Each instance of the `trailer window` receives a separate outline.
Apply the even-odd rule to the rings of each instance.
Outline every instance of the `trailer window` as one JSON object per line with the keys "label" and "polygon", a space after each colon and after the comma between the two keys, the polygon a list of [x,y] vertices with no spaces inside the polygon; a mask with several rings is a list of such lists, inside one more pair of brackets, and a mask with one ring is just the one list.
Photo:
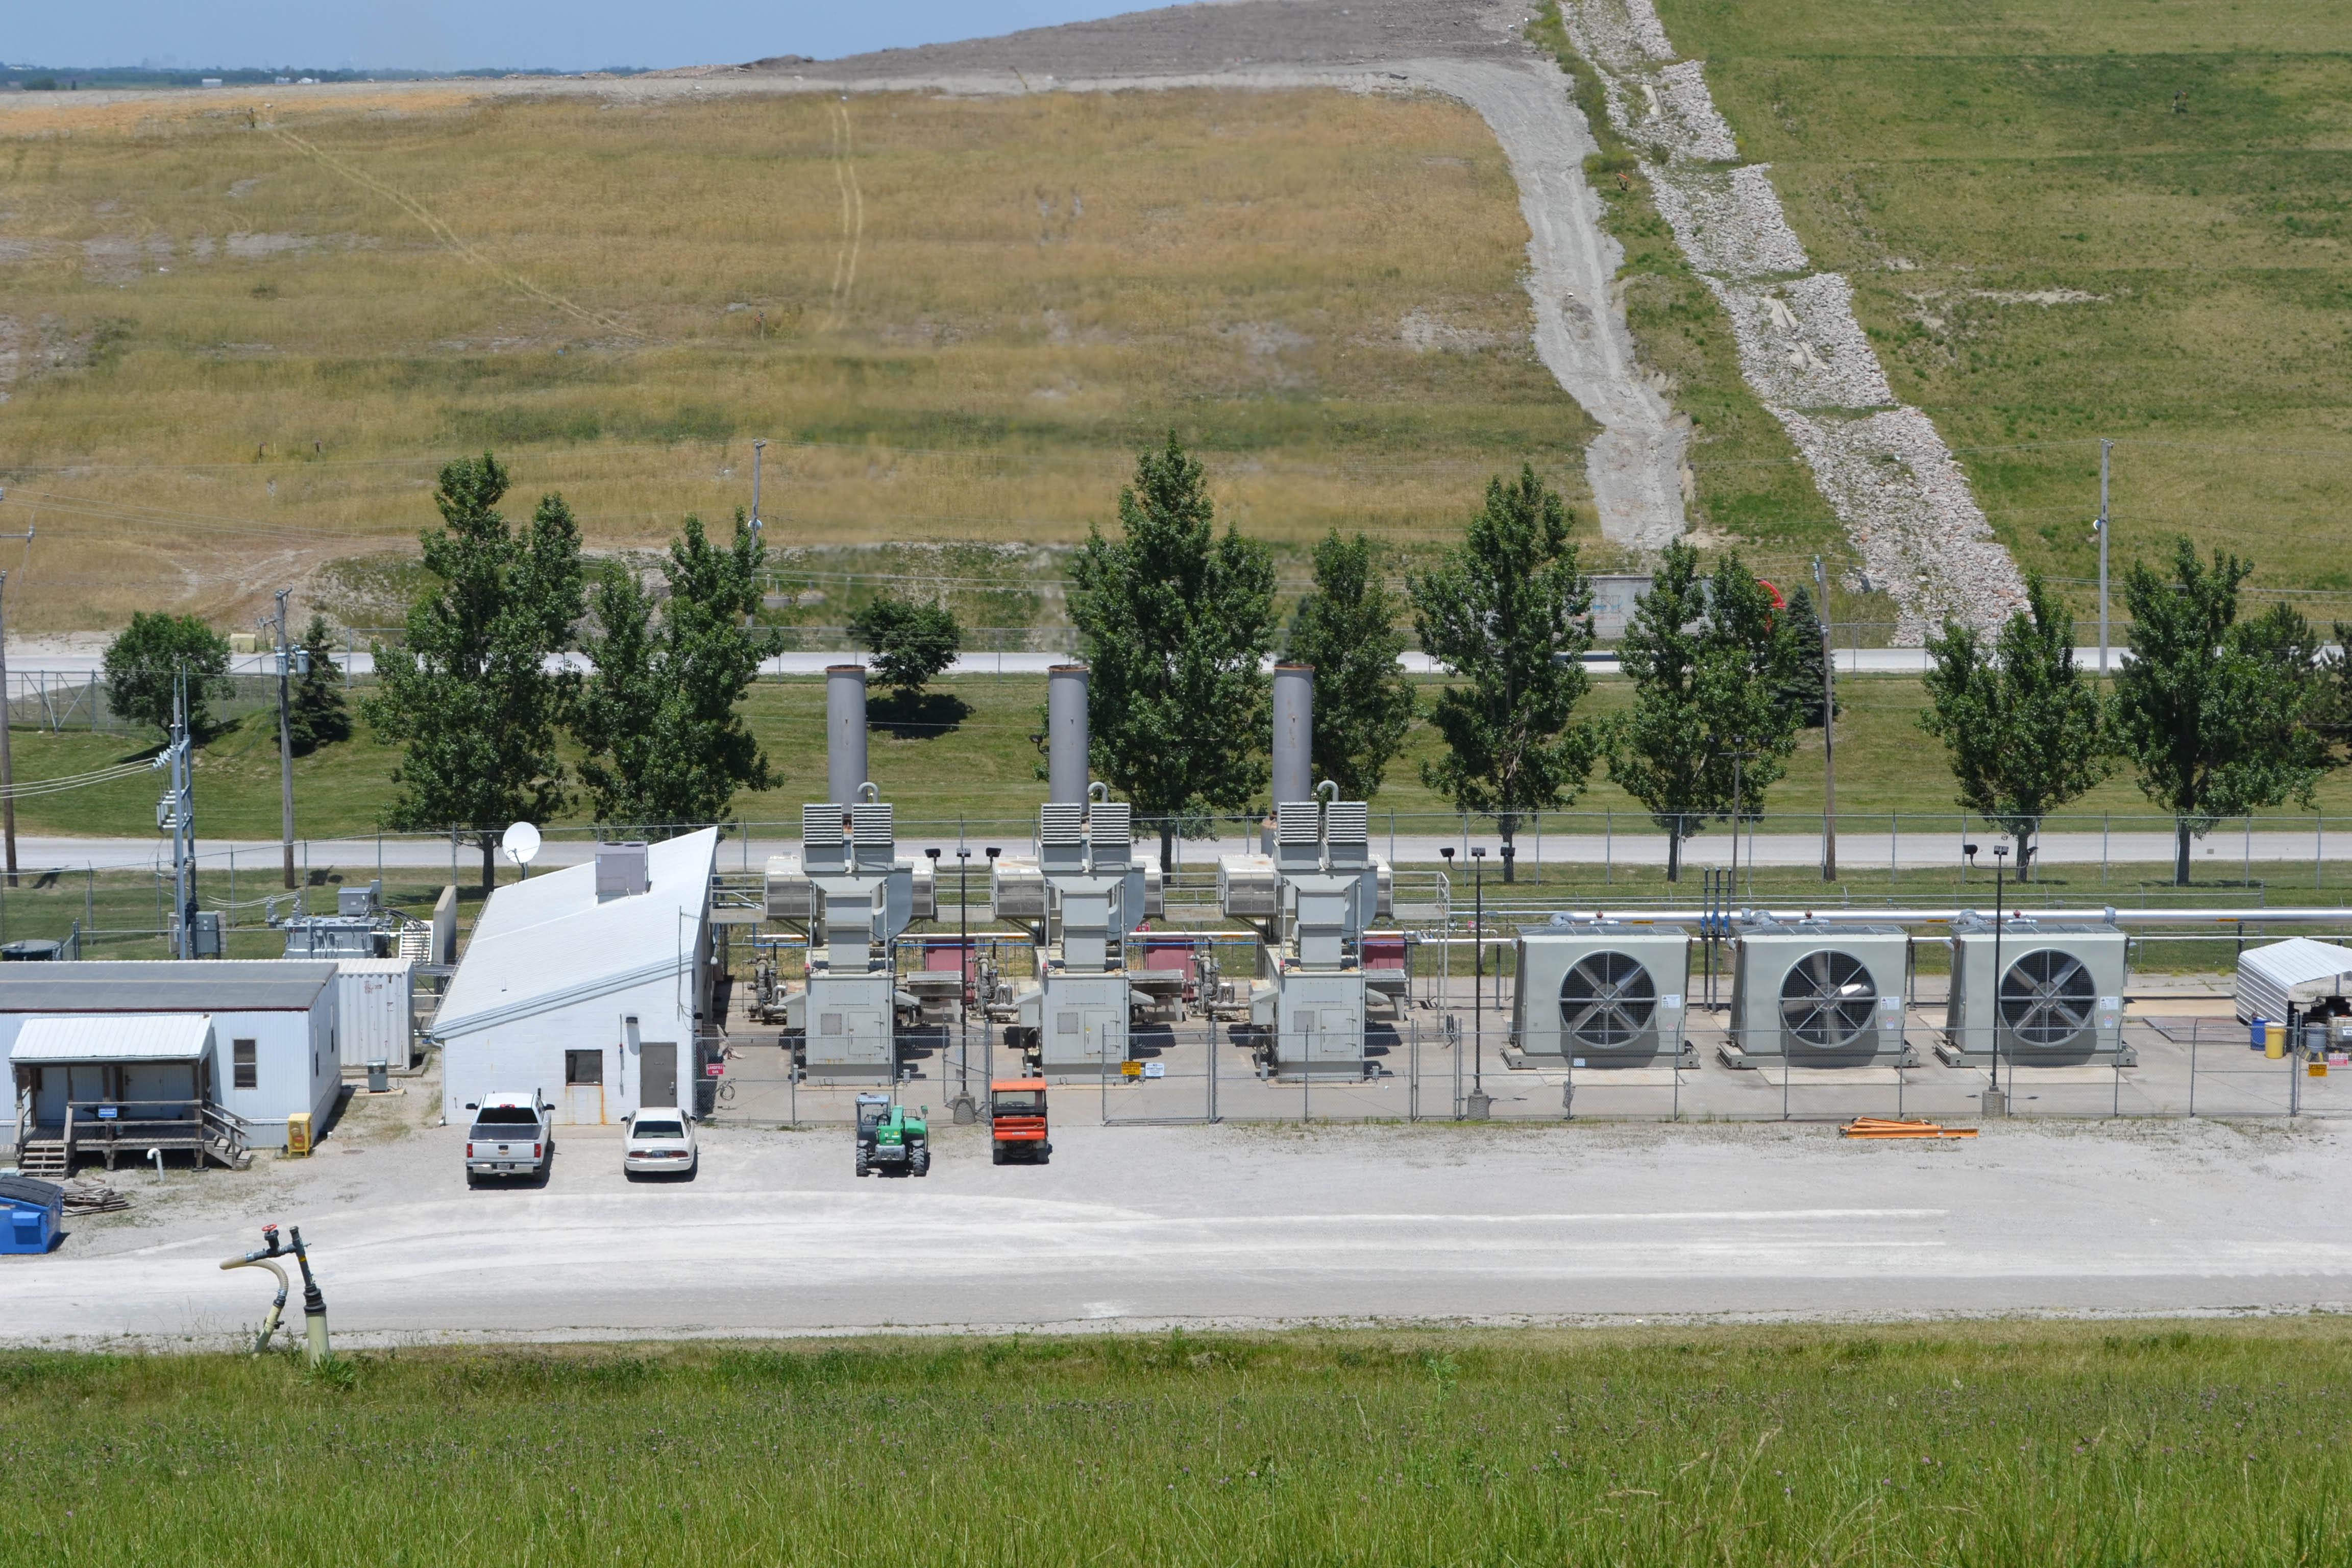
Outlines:
{"label": "trailer window", "polygon": [[253,1089],[257,1088],[257,1045],[255,1039],[242,1038],[233,1040],[233,1087],[237,1089]]}
{"label": "trailer window", "polygon": [[565,1052],[565,1081],[568,1086],[587,1086],[601,1085],[604,1055],[601,1049],[575,1049]]}

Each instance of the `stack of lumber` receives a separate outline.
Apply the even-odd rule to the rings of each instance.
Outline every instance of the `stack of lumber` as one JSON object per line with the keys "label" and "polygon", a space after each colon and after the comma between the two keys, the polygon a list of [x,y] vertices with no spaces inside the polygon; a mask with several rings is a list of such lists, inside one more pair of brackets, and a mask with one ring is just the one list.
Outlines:
{"label": "stack of lumber", "polygon": [[1899,1139],[1971,1139],[1978,1136],[1978,1130],[1971,1128],[1948,1129],[1931,1121],[1859,1117],[1840,1128],[1843,1135],[1850,1138],[1884,1140]]}

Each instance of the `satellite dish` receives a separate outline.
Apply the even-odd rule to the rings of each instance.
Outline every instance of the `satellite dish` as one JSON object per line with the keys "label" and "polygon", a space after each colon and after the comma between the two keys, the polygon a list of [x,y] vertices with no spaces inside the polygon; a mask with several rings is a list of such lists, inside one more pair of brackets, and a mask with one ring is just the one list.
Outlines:
{"label": "satellite dish", "polygon": [[526,820],[512,823],[501,837],[501,851],[509,859],[519,866],[527,867],[539,852],[542,840],[539,830]]}

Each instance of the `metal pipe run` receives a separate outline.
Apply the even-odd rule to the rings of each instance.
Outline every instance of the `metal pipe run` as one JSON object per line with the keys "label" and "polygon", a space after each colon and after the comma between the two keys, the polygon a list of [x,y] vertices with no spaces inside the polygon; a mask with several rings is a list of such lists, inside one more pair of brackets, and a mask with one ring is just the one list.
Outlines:
{"label": "metal pipe run", "polygon": [[1090,671],[1086,665],[1055,665],[1048,670],[1048,802],[1054,804],[1083,804],[1087,795],[1090,740],[1088,712]]}
{"label": "metal pipe run", "polygon": [[[2089,908],[2085,909],[2038,908],[2009,911],[2011,923],[2106,923],[2123,926],[2158,926],[2207,923],[2224,924],[2352,925],[2352,905],[2337,907],[2282,907],[2147,909]],[[1976,909],[1901,909],[1855,907],[1746,909],[1736,911],[1738,918],[1792,922],[1802,920],[1822,924],[1901,925],[1949,924],[1964,917],[1990,920]],[[1541,923],[1559,914],[1578,921],[1610,921],[1631,924],[1695,923],[1720,917],[1720,910],[1694,910],[1621,909],[1608,911],[1544,908],[1488,911],[1496,917]]]}
{"label": "metal pipe run", "polygon": [[856,801],[860,785],[867,780],[866,713],[866,672],[862,665],[835,665],[826,668],[826,710],[828,802],[845,805]]}
{"label": "metal pipe run", "polygon": [[1314,670],[1310,665],[1287,664],[1276,667],[1273,676],[1272,706],[1273,720],[1271,798],[1276,804],[1310,801],[1313,797],[1311,764]]}

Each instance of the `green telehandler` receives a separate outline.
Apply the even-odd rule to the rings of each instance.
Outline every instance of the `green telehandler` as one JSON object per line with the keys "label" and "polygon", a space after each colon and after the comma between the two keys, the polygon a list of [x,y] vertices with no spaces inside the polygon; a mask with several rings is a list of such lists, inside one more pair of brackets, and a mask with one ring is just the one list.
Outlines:
{"label": "green telehandler", "polygon": [[928,1106],[916,1112],[896,1104],[885,1094],[862,1093],[856,1097],[856,1175],[863,1178],[879,1169],[894,1168],[912,1176],[927,1176],[930,1162],[927,1121]]}

